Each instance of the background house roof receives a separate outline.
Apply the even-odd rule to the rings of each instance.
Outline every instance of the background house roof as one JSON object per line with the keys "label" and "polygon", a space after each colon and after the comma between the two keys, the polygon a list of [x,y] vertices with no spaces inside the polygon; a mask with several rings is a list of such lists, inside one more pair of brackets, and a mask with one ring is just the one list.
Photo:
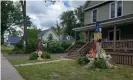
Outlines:
{"label": "background house roof", "polygon": [[21,37],[15,36],[10,36],[9,35],[8,40],[7,42],[14,43],[18,43],[21,39]]}

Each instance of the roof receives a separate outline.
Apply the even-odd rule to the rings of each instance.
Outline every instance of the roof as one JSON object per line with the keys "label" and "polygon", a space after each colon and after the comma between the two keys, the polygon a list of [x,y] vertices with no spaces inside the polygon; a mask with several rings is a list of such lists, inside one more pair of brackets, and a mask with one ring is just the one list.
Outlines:
{"label": "roof", "polygon": [[50,29],[44,30],[39,33],[38,37],[42,36],[48,32],[50,30],[58,37],[58,36],[53,29],[54,28],[50,28]]}
{"label": "roof", "polygon": [[8,40],[7,42],[14,43],[18,43],[21,39],[21,37],[15,36],[10,36],[9,35]]}
{"label": "roof", "polygon": [[[133,14],[129,14],[129,15],[122,16],[118,18],[109,19],[101,21],[99,21],[101,26],[104,27],[108,27],[110,25],[114,25],[128,22],[133,22]],[[93,28],[95,28],[95,23],[89,23],[91,24],[87,24],[82,27],[74,28],[73,29],[73,30],[78,31],[85,30]]]}
{"label": "roof", "polygon": [[84,10],[88,10],[102,5],[106,3],[109,3],[113,1],[104,1],[99,3],[89,7],[86,6],[88,5],[90,1],[86,1],[84,5],[83,11]]}
{"label": "roof", "polygon": [[43,35],[49,31],[49,29],[45,30],[44,30],[40,32],[38,36],[42,36]]}

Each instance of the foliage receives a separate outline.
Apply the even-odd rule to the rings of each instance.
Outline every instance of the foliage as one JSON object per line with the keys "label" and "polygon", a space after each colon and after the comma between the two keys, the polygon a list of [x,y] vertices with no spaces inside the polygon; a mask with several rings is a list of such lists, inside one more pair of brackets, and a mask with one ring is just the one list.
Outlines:
{"label": "foliage", "polygon": [[20,42],[15,45],[15,48],[19,49],[23,49],[24,48],[23,41],[21,39]]}
{"label": "foliage", "polygon": [[48,35],[48,40],[51,41],[53,40],[53,35],[51,34]]}
{"label": "foliage", "polygon": [[61,45],[64,49],[65,50],[72,45],[70,44],[72,43],[63,41],[62,43],[61,41]]}
{"label": "foliage", "polygon": [[34,52],[30,54],[29,59],[30,60],[35,60],[39,57],[38,56],[37,52]]}
{"label": "foliage", "polygon": [[24,54],[24,50],[22,49],[15,49],[11,51],[10,54]]}
{"label": "foliage", "polygon": [[65,29],[65,31],[63,31],[69,35],[73,36],[74,38],[74,31],[72,31],[72,28],[74,28],[76,23],[76,19],[73,11],[65,11],[67,12],[63,12],[60,19],[63,21],[61,23],[62,25]]}
{"label": "foliage", "polygon": [[48,41],[47,43],[47,47],[45,46],[43,46],[44,51],[47,51],[51,53],[64,53],[67,48],[72,44],[68,42],[63,41],[65,42],[55,41]]}
{"label": "foliage", "polygon": [[89,61],[86,56],[81,56],[77,59],[77,63],[81,65],[84,65],[88,63]]}
{"label": "foliage", "polygon": [[43,52],[42,58],[50,59],[51,57],[49,53],[47,52]]}
{"label": "foliage", "polygon": [[[18,2],[14,3],[13,1],[1,1],[1,39],[3,44],[4,39],[4,35],[3,37],[5,30],[7,30],[9,27],[17,25],[22,26],[23,22],[23,17],[20,4]],[[31,24],[30,19],[27,15],[27,26],[29,24],[30,25]]]}
{"label": "foliage", "polygon": [[51,41],[53,42],[48,42],[48,49],[47,47],[48,51],[48,52],[53,53],[60,53],[64,52],[64,48],[62,46],[61,48],[61,43],[57,41]]}
{"label": "foliage", "polygon": [[99,68],[104,69],[108,68],[108,67],[105,60],[102,58],[95,58],[93,65],[93,68]]}

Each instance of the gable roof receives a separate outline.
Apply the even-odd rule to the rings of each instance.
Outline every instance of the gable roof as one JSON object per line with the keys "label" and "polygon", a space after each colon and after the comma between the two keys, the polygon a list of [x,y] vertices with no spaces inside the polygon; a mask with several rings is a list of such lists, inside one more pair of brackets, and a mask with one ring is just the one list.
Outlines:
{"label": "gable roof", "polygon": [[54,28],[49,28],[51,29],[44,30],[39,33],[38,37],[45,35],[47,32],[51,30],[54,34],[58,37],[58,36],[53,29]]}
{"label": "gable roof", "polygon": [[86,8],[90,1],[86,1],[84,5],[83,4],[83,9]]}
{"label": "gable roof", "polygon": [[7,42],[14,43],[18,43],[21,39],[21,37],[15,36],[10,36],[9,35],[8,40]]}

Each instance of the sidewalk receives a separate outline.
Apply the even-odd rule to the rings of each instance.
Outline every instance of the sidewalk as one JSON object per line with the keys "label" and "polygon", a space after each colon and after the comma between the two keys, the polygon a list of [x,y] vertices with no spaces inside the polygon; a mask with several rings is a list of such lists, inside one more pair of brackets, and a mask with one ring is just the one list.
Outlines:
{"label": "sidewalk", "polygon": [[1,54],[1,80],[24,80],[17,71],[7,59]]}

